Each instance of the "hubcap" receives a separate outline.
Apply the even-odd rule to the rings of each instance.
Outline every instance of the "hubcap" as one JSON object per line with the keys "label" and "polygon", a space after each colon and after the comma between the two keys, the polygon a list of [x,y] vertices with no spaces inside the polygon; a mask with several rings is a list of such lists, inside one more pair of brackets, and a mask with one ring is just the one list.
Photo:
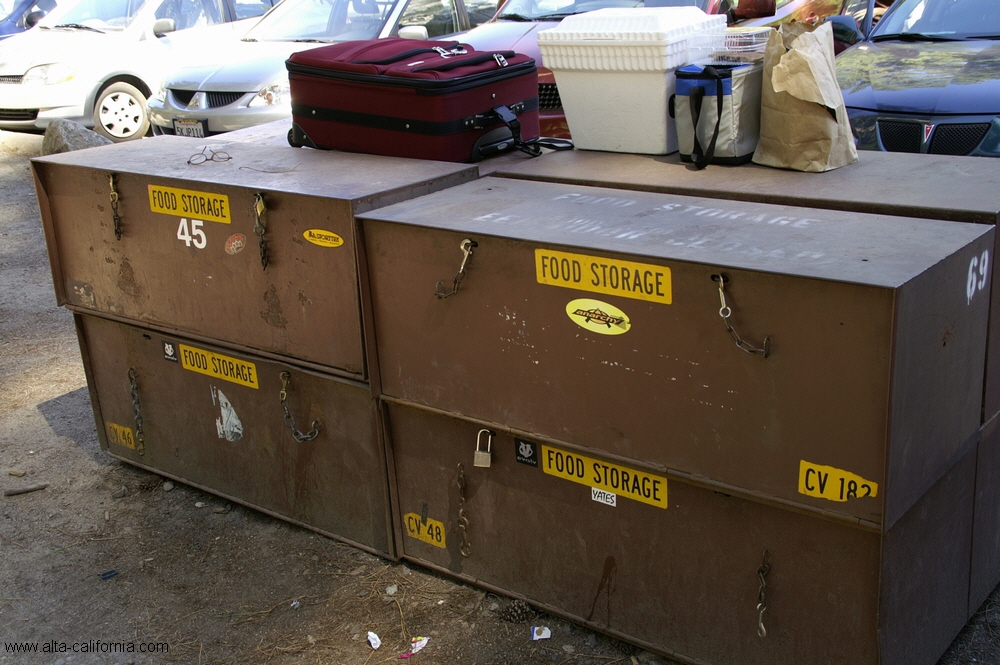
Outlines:
{"label": "hubcap", "polygon": [[118,138],[126,138],[133,135],[140,130],[143,120],[143,111],[140,103],[129,94],[123,92],[119,92],[108,96],[104,99],[99,112],[100,123],[109,134]]}

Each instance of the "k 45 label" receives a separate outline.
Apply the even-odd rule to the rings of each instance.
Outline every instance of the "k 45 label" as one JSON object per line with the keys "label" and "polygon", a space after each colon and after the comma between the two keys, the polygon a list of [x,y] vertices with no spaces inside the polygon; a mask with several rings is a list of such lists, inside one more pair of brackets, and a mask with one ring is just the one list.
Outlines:
{"label": "k 45 label", "polygon": [[878,486],[876,482],[865,479],[853,473],[828,466],[813,464],[801,459],[800,466],[798,492],[804,495],[839,502],[846,502],[850,500],[867,498],[877,496]]}
{"label": "k 45 label", "polygon": [[600,257],[569,253],[546,249],[535,249],[536,279],[538,283],[671,305],[672,299],[671,271],[668,267]]}
{"label": "k 45 label", "polygon": [[409,513],[404,516],[404,521],[407,535],[411,537],[436,547],[442,548],[446,548],[446,537],[444,524],[439,521],[431,519],[423,520],[419,514],[415,513]]}
{"label": "k 45 label", "polygon": [[544,445],[541,445],[542,467],[546,474],[552,475],[596,489],[662,508],[667,508],[667,478],[627,467]]}

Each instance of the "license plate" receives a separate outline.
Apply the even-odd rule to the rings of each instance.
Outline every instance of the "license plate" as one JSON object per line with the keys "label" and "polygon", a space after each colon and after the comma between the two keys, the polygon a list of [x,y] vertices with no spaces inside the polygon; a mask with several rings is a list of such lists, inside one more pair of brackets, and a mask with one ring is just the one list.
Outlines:
{"label": "license plate", "polygon": [[183,136],[202,138],[206,137],[206,123],[204,120],[176,119],[173,120],[174,131],[176,135]]}

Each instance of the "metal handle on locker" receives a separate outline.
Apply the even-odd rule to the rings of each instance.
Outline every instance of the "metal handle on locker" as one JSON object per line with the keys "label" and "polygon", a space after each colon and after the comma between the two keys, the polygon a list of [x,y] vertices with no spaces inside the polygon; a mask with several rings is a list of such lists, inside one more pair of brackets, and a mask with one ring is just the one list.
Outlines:
{"label": "metal handle on locker", "polygon": [[769,357],[771,340],[770,335],[764,338],[763,348],[758,348],[742,339],[740,335],[736,332],[730,320],[732,311],[727,303],[724,284],[728,281],[728,277],[723,274],[716,274],[711,276],[712,280],[718,283],[718,287],[721,305],[719,315],[723,318],[727,331],[739,349],[749,354],[761,355],[765,358]]}
{"label": "metal handle on locker", "polygon": [[300,432],[296,427],[295,420],[289,410],[287,403],[287,390],[290,379],[290,373],[284,370],[280,375],[282,382],[282,388],[279,394],[279,400],[284,412],[284,420],[285,424],[292,432],[293,439],[298,443],[314,440],[319,434],[319,420],[312,420],[310,431],[305,433]]}
{"label": "metal handle on locker", "polygon": [[122,227],[121,220],[118,209],[119,195],[115,188],[115,177],[113,173],[109,175],[109,187],[110,191],[109,195],[113,217],[113,227],[116,240],[121,240],[122,232]]}
{"label": "metal handle on locker", "polygon": [[[476,448],[474,456],[474,467],[490,467],[491,463],[491,446],[494,433],[489,430],[484,428],[479,431],[477,435]],[[487,435],[486,440],[486,450],[481,450],[481,444],[484,432]]]}
{"label": "metal handle on locker", "polygon": [[257,193],[254,197],[252,212],[254,216],[255,222],[253,229],[254,234],[258,237],[260,257],[262,269],[266,270],[269,260],[267,253],[266,241],[265,237],[266,227],[264,220],[264,215],[267,209],[262,193]]}
{"label": "metal handle on locker", "polygon": [[141,411],[141,407],[138,390],[137,371],[133,368],[129,368],[128,372],[128,376],[130,384],[130,393],[134,414],[134,422],[136,430],[136,450],[141,457],[145,452],[144,442],[143,421]]}
{"label": "metal handle on locker", "polygon": [[443,290],[443,282],[439,281],[436,284],[435,294],[437,298],[442,299],[450,297],[456,294],[460,283],[464,278],[467,265],[473,253],[474,248],[479,244],[470,239],[465,239],[460,243],[460,248],[463,253],[463,258],[457,274],[453,279],[453,283],[452,290],[447,292]]}

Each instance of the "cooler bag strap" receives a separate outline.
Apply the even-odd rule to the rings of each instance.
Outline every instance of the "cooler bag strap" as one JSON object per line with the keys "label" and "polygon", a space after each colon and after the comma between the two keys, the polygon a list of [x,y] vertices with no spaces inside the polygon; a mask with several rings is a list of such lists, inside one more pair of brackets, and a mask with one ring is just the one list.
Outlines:
{"label": "cooler bag strap", "polygon": [[421,54],[432,53],[437,53],[444,57],[448,57],[456,55],[463,55],[468,52],[468,47],[458,42],[451,42],[442,46],[434,47],[423,47],[410,49],[381,60],[351,60],[352,64],[367,65],[386,65],[401,61]]}
{"label": "cooler bag strap", "polygon": [[692,153],[692,161],[698,170],[704,169],[713,158],[720,129],[721,119],[723,111],[723,84],[722,77],[714,67],[705,67],[703,75],[710,78],[714,78],[716,83],[717,117],[712,137],[708,146],[703,152],[699,138],[698,127],[705,90],[704,86],[692,87],[690,95],[690,107],[692,115],[692,120],[694,139],[694,147]]}

